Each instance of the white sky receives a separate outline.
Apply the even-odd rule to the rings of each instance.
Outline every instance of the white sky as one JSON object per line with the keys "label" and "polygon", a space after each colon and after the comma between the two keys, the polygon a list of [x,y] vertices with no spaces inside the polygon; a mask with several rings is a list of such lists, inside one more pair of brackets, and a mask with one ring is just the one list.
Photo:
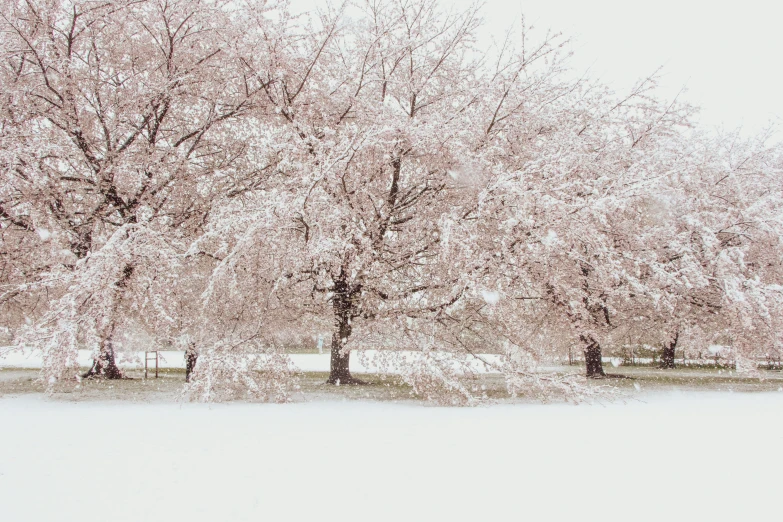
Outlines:
{"label": "white sky", "polygon": [[[543,34],[549,28],[571,38],[574,55],[571,64],[579,74],[589,69],[591,76],[600,78],[617,91],[628,89],[638,80],[648,76],[661,66],[661,95],[671,99],[686,87],[682,99],[701,107],[700,120],[704,125],[729,129],[740,127],[747,133],[758,132],[772,122],[783,128],[783,3],[775,0],[650,0],[643,2],[628,0],[485,0],[485,16],[487,33],[500,33],[521,14]],[[295,11],[323,3],[318,0],[291,0]],[[469,5],[472,0],[443,0],[443,4]]]}
{"label": "white sky", "polygon": [[748,132],[757,132],[772,122],[783,126],[783,3],[773,0],[713,1],[697,0],[649,0],[645,2],[621,0],[487,0],[485,17],[489,28],[501,28],[517,13],[524,13],[527,21],[542,30],[551,28],[573,39],[573,66],[580,71],[590,69],[592,76],[598,76],[616,90],[627,89],[636,81],[662,66],[661,94],[672,98],[685,86],[684,99],[702,108],[700,120],[707,126],[741,127]]}

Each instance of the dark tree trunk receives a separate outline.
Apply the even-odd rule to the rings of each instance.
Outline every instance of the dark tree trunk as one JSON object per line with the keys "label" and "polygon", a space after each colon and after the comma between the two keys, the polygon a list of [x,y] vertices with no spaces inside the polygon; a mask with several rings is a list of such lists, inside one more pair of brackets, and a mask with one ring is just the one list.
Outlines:
{"label": "dark tree trunk", "polygon": [[197,364],[198,354],[195,348],[195,343],[189,343],[188,347],[185,353],[186,368],[186,372],[185,381],[190,382],[192,374],[195,370],[196,364]]}
{"label": "dark tree trunk", "polygon": [[94,378],[117,379],[123,378],[123,374],[116,364],[114,351],[111,339],[104,340],[104,342],[98,357],[93,360],[93,365],[86,373],[82,375],[82,378]]}
{"label": "dark tree trunk", "polygon": [[[98,357],[93,360],[93,367],[81,377],[86,378],[92,378],[96,377],[108,379],[120,379],[124,377],[121,371],[116,365],[112,339],[116,325],[112,324],[108,334],[104,340]],[[119,295],[114,304],[114,309],[112,313],[115,313],[123,290],[127,287],[128,283],[134,272],[134,266],[131,264],[126,264],[123,268],[122,274],[116,285]]]}
{"label": "dark tree trunk", "polygon": [[334,286],[333,305],[335,316],[335,330],[332,336],[330,362],[330,373],[327,383],[332,384],[366,384],[352,376],[349,369],[350,353],[343,349],[352,331],[351,319],[354,315],[355,310],[353,302],[353,294],[359,291],[358,288],[351,290],[343,277],[336,281]]}
{"label": "dark tree trunk", "polygon": [[601,378],[606,376],[602,364],[602,353],[600,345],[592,336],[587,337],[582,336],[583,341],[588,343],[584,351],[586,366],[586,378]]}
{"label": "dark tree trunk", "polygon": [[668,344],[664,344],[662,353],[661,357],[660,366],[661,369],[672,369],[676,368],[675,363],[675,350],[678,342],[679,332],[675,331],[674,337],[670,341]]}
{"label": "dark tree trunk", "polygon": [[355,380],[349,371],[350,352],[343,353],[342,349],[343,343],[341,342],[342,334],[334,332],[332,337],[330,363],[330,374],[327,382],[330,384],[350,384]]}

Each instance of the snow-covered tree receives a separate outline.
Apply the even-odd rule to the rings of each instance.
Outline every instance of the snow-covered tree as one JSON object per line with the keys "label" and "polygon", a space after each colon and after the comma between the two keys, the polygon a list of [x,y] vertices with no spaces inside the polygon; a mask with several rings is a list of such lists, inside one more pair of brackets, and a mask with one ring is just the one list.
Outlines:
{"label": "snow-covered tree", "polygon": [[[660,310],[668,320],[670,331],[684,330],[697,337],[690,341],[696,349],[704,349],[706,344],[730,345],[739,369],[753,369],[752,360],[771,352],[780,352],[781,283],[781,249],[783,206],[783,186],[780,182],[780,147],[769,146],[766,134],[746,140],[734,133],[714,136],[691,136],[684,144],[685,150],[676,175],[663,178],[655,210],[658,218],[645,237],[646,248],[655,256],[648,276],[664,289]],[[665,351],[663,364],[670,366],[675,354]],[[673,342],[667,346],[673,351],[676,336]]]}
{"label": "snow-covered tree", "polygon": [[657,98],[653,76],[623,96],[567,71],[566,42],[556,35],[536,36],[524,25],[499,36],[489,50],[480,46],[480,8],[450,9],[434,0],[363,0],[296,17],[281,3],[210,0],[58,1],[14,0],[2,4],[0,164],[4,183],[0,191],[2,313],[16,326],[32,319],[18,343],[44,349],[47,377],[70,375],[78,346],[94,347],[96,358],[90,375],[121,376],[114,360],[122,335],[138,330],[181,344],[197,367],[187,389],[195,398],[218,399],[245,393],[268,400],[284,400],[296,386],[284,343],[331,330],[331,384],[361,383],[349,371],[351,350],[380,349],[379,363],[395,366],[418,394],[440,402],[471,402],[482,395],[473,377],[486,368],[502,373],[510,393],[577,394],[588,389],[577,377],[538,373],[537,363],[574,344],[584,348],[588,377],[602,377],[601,347],[633,334],[667,344],[669,361],[678,342],[731,344],[741,366],[762,351],[781,348],[781,155],[761,141],[705,135],[691,129],[691,106]]}
{"label": "snow-covered tree", "polygon": [[[275,183],[233,199],[211,223],[202,241],[220,261],[209,286],[222,292],[223,306],[258,318],[253,327],[273,332],[291,322],[333,323],[330,383],[357,383],[347,368],[351,349],[373,347],[390,353],[407,348],[421,356],[401,371],[418,392],[435,397],[443,391],[470,400],[469,379],[474,362],[504,372],[511,389],[524,389],[531,383],[573,391],[571,384],[557,380],[542,383],[532,368],[557,343],[584,345],[588,376],[602,376],[601,345],[626,330],[666,325],[664,336],[674,335],[676,313],[698,322],[680,296],[684,287],[668,271],[672,260],[659,249],[674,237],[659,209],[671,192],[688,198],[680,178],[689,175],[691,106],[656,99],[654,76],[625,96],[614,94],[598,83],[565,77],[561,41],[547,36],[535,46],[526,31],[509,33],[489,54],[477,48],[478,11],[444,12],[436,2],[369,2],[324,13],[309,25],[290,27],[299,37],[278,54],[277,70],[262,61],[250,67],[268,71],[262,82],[278,116],[273,140],[266,143],[282,158]],[[501,358],[487,362],[478,353],[500,352]]]}
{"label": "snow-covered tree", "polygon": [[[201,225],[216,191],[240,190],[259,176],[256,170],[247,167],[242,119],[255,105],[262,87],[244,65],[242,53],[247,51],[242,34],[235,30],[249,11],[260,21],[268,7],[252,3],[246,11],[219,0],[154,0],[103,2],[75,0],[49,1],[4,1],[1,22],[4,112],[3,171],[8,180],[2,195],[3,217],[10,227],[49,244],[41,268],[19,284],[45,290],[68,306],[54,306],[25,342],[58,350],[59,344],[43,341],[61,335],[60,321],[79,326],[72,334],[87,346],[95,347],[96,357],[90,375],[121,376],[115,365],[112,344],[115,329],[125,318],[113,315],[134,285],[147,285],[138,277],[152,267],[141,266],[162,256],[172,260],[187,249],[187,238]],[[163,281],[176,275],[168,271],[154,292],[167,293]],[[98,294],[113,295],[114,305],[101,304]],[[111,251],[104,257],[96,255],[109,246]],[[138,299],[156,299],[142,291]],[[122,266],[103,261],[110,258]]]}
{"label": "snow-covered tree", "polygon": [[[287,137],[277,137],[283,175],[279,184],[236,201],[211,223],[215,257],[224,257],[212,287],[250,289],[232,298],[256,302],[260,295],[258,284],[236,284],[234,280],[262,281],[279,307],[333,321],[330,383],[354,383],[348,367],[351,348],[411,349],[421,353],[428,372],[441,376],[432,382],[464,396],[471,395],[459,381],[480,350],[500,350],[504,342],[477,311],[486,306],[482,279],[492,267],[491,252],[455,245],[450,230],[480,219],[476,213],[508,166],[496,158],[516,156],[511,134],[520,134],[511,122],[533,120],[546,127],[546,119],[569,106],[562,100],[576,85],[561,79],[562,41],[551,35],[532,46],[527,34],[511,33],[487,57],[475,42],[480,23],[477,8],[451,13],[434,1],[361,3],[352,9],[324,13],[287,52],[284,64],[300,64],[294,73],[284,70],[263,80]],[[445,350],[455,355],[442,362],[434,353]],[[403,372],[415,381],[423,373]]]}

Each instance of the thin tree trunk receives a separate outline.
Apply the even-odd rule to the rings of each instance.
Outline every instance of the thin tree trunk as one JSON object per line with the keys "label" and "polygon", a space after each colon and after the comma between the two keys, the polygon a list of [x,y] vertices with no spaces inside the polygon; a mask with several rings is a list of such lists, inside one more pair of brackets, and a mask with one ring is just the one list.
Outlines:
{"label": "thin tree trunk", "polygon": [[185,381],[190,382],[192,374],[195,370],[196,364],[197,364],[198,354],[195,348],[195,343],[189,343],[188,347],[185,352],[186,368],[186,372]]}
{"label": "thin tree trunk", "polygon": [[336,329],[332,336],[330,355],[330,374],[327,383],[339,385],[342,384],[365,384],[365,382],[352,376],[349,369],[350,355],[350,351],[344,351],[343,348],[351,332],[351,327],[349,323],[338,318]]}
{"label": "thin tree trunk", "polygon": [[[82,378],[89,378],[98,377],[108,379],[120,379],[124,377],[122,373],[116,364],[112,339],[116,325],[112,323],[106,337],[102,343],[99,356],[93,360],[93,365],[90,370],[83,375]],[[131,264],[126,264],[123,269],[122,274],[116,285],[119,296],[115,300],[113,314],[115,314],[122,294],[134,272],[134,266]]]}
{"label": "thin tree trunk", "polygon": [[341,334],[334,332],[332,337],[330,361],[330,374],[327,383],[332,384],[351,384],[354,380],[349,370],[350,352],[342,352],[343,343],[341,341]]}
{"label": "thin tree trunk", "polygon": [[592,336],[587,337],[582,336],[583,340],[589,343],[584,351],[586,366],[586,378],[601,378],[606,376],[602,364],[602,353],[600,345]]}
{"label": "thin tree trunk", "polygon": [[675,363],[675,350],[677,345],[679,334],[678,329],[675,333],[674,337],[670,340],[668,344],[664,344],[659,368],[663,369],[672,369],[676,368]]}
{"label": "thin tree trunk", "polygon": [[330,362],[330,373],[327,383],[337,385],[344,384],[366,384],[352,376],[349,368],[350,352],[344,350],[345,345],[352,331],[351,320],[354,310],[352,302],[352,294],[349,290],[347,282],[341,278],[334,285],[333,307],[335,314],[335,330],[332,336]]}

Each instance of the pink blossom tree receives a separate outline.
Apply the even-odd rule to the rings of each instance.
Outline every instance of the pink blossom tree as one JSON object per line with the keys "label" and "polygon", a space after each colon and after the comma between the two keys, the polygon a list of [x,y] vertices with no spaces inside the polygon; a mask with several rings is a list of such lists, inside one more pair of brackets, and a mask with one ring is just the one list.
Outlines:
{"label": "pink blossom tree", "polygon": [[[485,306],[482,278],[493,268],[489,253],[454,244],[462,239],[450,232],[466,223],[481,221],[477,213],[507,167],[496,159],[514,157],[515,123],[529,119],[546,128],[557,126],[560,111],[568,111],[566,97],[578,86],[562,79],[562,41],[549,35],[533,46],[527,34],[516,34],[523,44],[516,45],[513,32],[493,50],[494,58],[488,59],[474,42],[480,25],[476,7],[462,12],[444,12],[435,1],[403,2],[367,2],[354,11],[326,12],[288,52],[283,64],[299,64],[295,74],[284,70],[261,80],[288,136],[277,137],[285,175],[278,186],[246,197],[236,210],[213,222],[213,236],[223,238],[220,248],[233,263],[215,274],[221,277],[258,277],[259,271],[280,305],[317,317],[333,317],[330,384],[359,383],[349,372],[350,350],[357,347],[409,348],[421,353],[429,369],[442,377],[433,380],[459,394],[470,395],[458,379],[469,362],[477,362],[477,350],[498,349],[505,340],[491,335],[486,316],[476,323],[478,311]],[[437,338],[437,346],[463,358],[441,362],[428,352]],[[232,225],[243,234],[231,242]],[[414,381],[423,373],[409,372]]]}
{"label": "pink blossom tree", "polygon": [[[242,53],[248,50],[236,28],[245,15],[229,2],[188,0],[110,1],[5,1],[2,16],[4,127],[13,126],[13,137],[3,142],[3,172],[9,178],[2,197],[3,218],[19,233],[45,230],[55,258],[49,257],[40,270],[22,283],[49,292],[68,306],[53,306],[25,343],[59,349],[51,340],[62,334],[61,320],[69,320],[79,341],[95,348],[95,362],[87,376],[121,377],[114,360],[113,337],[123,318],[114,313],[123,307],[142,307],[123,302],[136,294],[143,303],[164,294],[178,264],[175,259],[187,250],[188,239],[201,225],[216,191],[241,190],[259,176],[257,169],[246,168],[242,118],[256,107],[261,87],[243,66]],[[144,282],[140,275],[156,268],[146,264],[164,256],[169,260],[166,276]],[[260,22],[270,7],[252,3],[248,9]],[[95,257],[113,244],[106,258]],[[111,295],[110,304],[98,294]],[[119,266],[102,260],[112,258]]]}
{"label": "pink blossom tree", "polygon": [[418,394],[443,403],[470,402],[482,396],[473,377],[488,369],[502,374],[510,393],[577,394],[590,390],[579,377],[538,372],[537,363],[576,343],[584,349],[587,377],[603,377],[602,347],[633,331],[667,343],[666,366],[680,340],[730,343],[741,366],[765,349],[780,349],[781,285],[781,150],[731,136],[710,137],[691,130],[691,106],[657,99],[653,76],[623,96],[568,72],[566,42],[557,35],[536,36],[524,25],[500,36],[489,50],[480,45],[480,9],[449,10],[434,0],[367,0],[296,17],[281,3],[204,0],[147,0],[114,2],[13,0],[2,9],[2,98],[0,218],[3,246],[1,307],[18,324],[35,317],[18,343],[43,349],[48,377],[72,375],[77,347],[93,346],[96,360],[88,376],[121,377],[114,357],[120,333],[143,330],[187,347],[193,372],[187,391],[205,401],[248,394],[268,400],[285,400],[295,388],[295,374],[282,346],[288,340],[331,330],[329,384],[361,384],[349,367],[352,350],[379,349],[379,363],[393,365]]}

